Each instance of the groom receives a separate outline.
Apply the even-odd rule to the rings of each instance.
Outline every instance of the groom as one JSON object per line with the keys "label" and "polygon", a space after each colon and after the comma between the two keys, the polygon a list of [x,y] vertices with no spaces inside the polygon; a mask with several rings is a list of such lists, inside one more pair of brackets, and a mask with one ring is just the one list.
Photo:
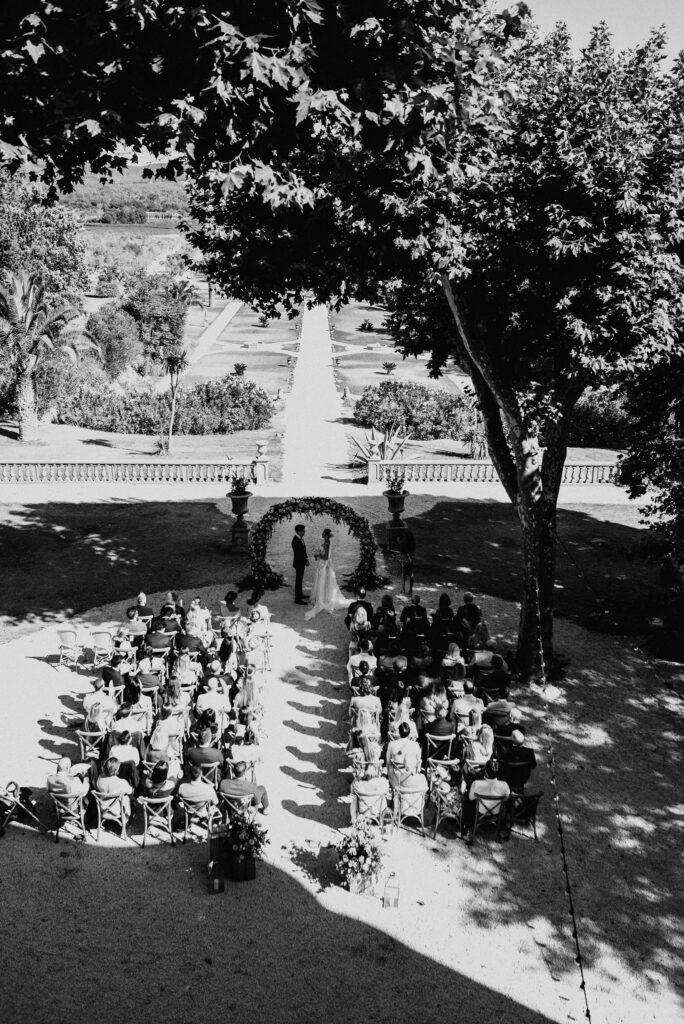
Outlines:
{"label": "groom", "polygon": [[295,528],[295,535],[292,540],[293,558],[293,566],[295,570],[295,603],[300,604],[308,603],[303,594],[303,578],[305,569],[309,564],[306,547],[303,539],[306,527],[302,524],[298,524]]}

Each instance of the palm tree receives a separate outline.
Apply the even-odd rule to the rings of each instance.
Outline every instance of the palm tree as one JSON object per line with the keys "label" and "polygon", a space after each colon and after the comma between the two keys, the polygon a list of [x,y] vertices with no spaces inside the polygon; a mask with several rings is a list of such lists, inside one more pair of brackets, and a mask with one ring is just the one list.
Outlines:
{"label": "palm tree", "polygon": [[78,316],[78,311],[67,305],[53,311],[48,307],[41,273],[17,273],[5,272],[0,279],[0,345],[6,347],[13,371],[17,398],[19,441],[32,441],[38,438],[38,423],[34,377],[35,368],[44,355],[55,350],[61,351],[75,362],[81,351],[87,349],[100,350],[92,341],[76,337],[60,338],[60,334],[66,325]]}
{"label": "palm tree", "polygon": [[164,369],[170,379],[171,405],[166,448],[166,453],[171,455],[171,448],[176,409],[176,404],[180,383],[181,376],[189,366],[186,350],[175,350],[164,355],[163,360]]}

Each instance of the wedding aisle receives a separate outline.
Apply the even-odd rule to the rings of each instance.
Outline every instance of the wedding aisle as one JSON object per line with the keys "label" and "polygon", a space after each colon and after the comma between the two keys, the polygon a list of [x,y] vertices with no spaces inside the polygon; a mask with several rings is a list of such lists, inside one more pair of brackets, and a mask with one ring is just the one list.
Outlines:
{"label": "wedding aisle", "polygon": [[294,375],[294,383],[286,406],[282,492],[292,496],[339,494],[340,481],[348,480],[348,456],[342,402],[334,384],[332,342],[326,306],[317,306],[304,312],[298,357]]}

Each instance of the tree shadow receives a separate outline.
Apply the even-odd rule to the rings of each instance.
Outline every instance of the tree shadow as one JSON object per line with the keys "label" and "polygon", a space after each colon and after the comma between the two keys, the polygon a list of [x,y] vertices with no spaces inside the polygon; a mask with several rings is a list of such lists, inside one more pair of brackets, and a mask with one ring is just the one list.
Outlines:
{"label": "tree shadow", "polygon": [[[255,883],[226,883],[226,893],[207,896],[204,851],[195,844],[141,848],[68,843],[54,848],[44,839],[10,828],[2,843],[6,874],[23,882],[4,899],[6,916],[13,922],[11,949],[5,950],[8,966],[21,965],[21,984],[5,982],[2,1008],[7,1021],[62,1019],[84,1024],[93,1017],[88,1001],[74,1000],[74,991],[97,991],[100,1008],[109,1021],[123,1021],[128,1006],[139,1006],[143,990],[154,1003],[156,1015],[170,1019],[203,1019],[220,1005],[228,1016],[238,1015],[243,1024],[318,1024],[322,1019],[347,1024],[363,1019],[388,1024],[400,1019],[420,1022],[447,1019],[454,1005],[468,1006],[469,1017],[485,1024],[551,1024],[551,1019],[417,951],[385,931],[356,919],[365,898],[340,893],[336,910],[327,909],[306,886],[271,863],[259,864]],[[91,898],[96,891],[99,905],[108,907],[105,945],[99,913],[73,914],[74,902]],[[36,935],[50,935],[50,952],[59,966],[59,982],[36,953]],[[107,989],[101,987],[105,948],[128,949],[134,935],[136,955],[120,955],[107,961]],[[49,881],[50,899],[45,899],[45,858],[59,866],[59,884]],[[162,967],[175,948],[173,969]],[[175,944],[179,921],[183,922],[181,943]],[[300,857],[302,870],[313,869],[306,857]],[[226,986],[225,964],[230,963],[230,985]]]}

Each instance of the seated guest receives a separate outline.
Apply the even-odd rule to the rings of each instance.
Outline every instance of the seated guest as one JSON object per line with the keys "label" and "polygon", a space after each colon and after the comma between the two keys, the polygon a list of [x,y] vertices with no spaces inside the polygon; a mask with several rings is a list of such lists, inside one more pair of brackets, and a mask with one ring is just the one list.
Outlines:
{"label": "seated guest", "polygon": [[246,778],[247,765],[243,762],[238,762],[233,767],[233,777],[223,779],[220,786],[220,792],[229,799],[233,801],[238,801],[246,797],[251,797],[251,804],[264,814],[268,813],[269,802],[266,788]]}
{"label": "seated guest", "polygon": [[178,796],[190,803],[200,803],[207,802],[212,805],[218,804],[218,799],[216,791],[212,785],[202,777],[202,772],[199,765],[192,765],[189,770],[189,778],[181,782],[178,788]]}
{"label": "seated guest", "polygon": [[159,798],[167,796],[174,792],[177,784],[177,779],[169,776],[169,762],[163,759],[157,762],[154,766],[150,774],[144,777],[141,789],[141,795],[150,798]]}
{"label": "seated guest", "polygon": [[[499,690],[499,697],[488,704],[483,715],[483,721],[490,725],[493,729],[495,733],[498,733],[501,726],[507,725],[510,721],[510,712],[515,708],[515,704],[510,700],[510,692],[507,686],[503,685]],[[489,688],[491,676],[487,676],[487,687]]]}
{"label": "seated guest", "polygon": [[466,737],[464,743],[464,761],[469,762],[473,765],[484,765],[493,757],[494,745],[494,735],[490,726],[482,725],[478,730],[475,738]]}
{"label": "seated guest", "polygon": [[349,629],[352,641],[358,644],[362,638],[369,638],[372,630],[372,626],[364,606],[358,606],[351,620]]}
{"label": "seated guest", "polygon": [[128,667],[128,672],[123,671],[126,667],[124,656],[120,654],[114,654],[111,659],[110,665],[103,666],[101,675],[103,682],[107,687],[117,687],[125,685],[127,676],[130,672],[130,664]]}
{"label": "seated guest", "polygon": [[[377,659],[371,652],[371,645],[368,637],[364,637],[359,640],[359,649],[357,653],[350,656],[347,665],[348,680],[351,686],[352,681],[360,675],[373,675],[377,666]],[[361,672],[359,667],[362,661],[366,664],[367,668],[365,672]]]}
{"label": "seated guest", "polygon": [[108,757],[98,778],[96,788],[98,792],[108,796],[120,796],[121,804],[126,818],[130,818],[131,812],[131,801],[130,797],[133,792],[133,787],[127,779],[119,777],[120,764],[116,757]]}
{"label": "seated guest", "polygon": [[131,694],[130,710],[132,713],[141,712],[145,713],[145,729],[146,735],[150,733],[154,723],[154,717],[155,707],[151,697],[142,693],[140,686],[136,683],[132,683],[130,688]]}
{"label": "seated guest", "polygon": [[105,689],[104,680],[99,678],[92,680],[93,693],[86,694],[83,700],[83,706],[86,717],[92,705],[98,703],[103,711],[113,715],[117,706],[114,698],[110,696]]}
{"label": "seated guest", "polygon": [[185,610],[183,606],[183,601],[178,592],[167,592],[165,596],[165,606],[173,606],[175,614],[179,622],[182,624],[186,616]]}
{"label": "seated guest", "polygon": [[353,822],[357,819],[358,811],[359,797],[369,798],[384,797],[383,803],[386,807],[386,800],[389,794],[389,781],[380,774],[380,767],[376,764],[367,764],[363,777],[354,779],[351,788],[351,817]]}
{"label": "seated guest", "polygon": [[510,796],[510,789],[507,783],[499,779],[499,763],[492,759],[485,765],[484,778],[474,780],[470,785],[466,798],[463,803],[463,822],[464,834],[468,837],[472,830],[475,820],[476,811],[484,811],[487,807],[481,803],[479,797],[502,797],[507,800]]}
{"label": "seated guest", "polygon": [[435,673],[435,665],[434,660],[431,654],[429,645],[426,643],[420,643],[415,653],[410,659],[408,668],[410,677],[415,680],[422,674],[426,674],[432,678]]}
{"label": "seated guest", "polygon": [[238,594],[236,590],[229,589],[226,594],[221,604],[224,605],[223,616],[225,618],[238,618],[242,616],[242,611],[236,602],[237,602]]}
{"label": "seated guest", "polygon": [[113,716],[111,711],[105,711],[99,702],[94,702],[90,706],[83,723],[83,730],[88,733],[99,733],[104,736],[108,731],[111,725]]}
{"label": "seated guest", "polygon": [[155,726],[148,747],[146,760],[157,761],[167,755],[168,748],[179,749],[184,726],[181,720],[172,714],[172,708],[168,705],[162,705],[160,717]]}
{"label": "seated guest", "polygon": [[478,710],[481,714],[484,710],[484,702],[475,695],[473,682],[467,678],[463,684],[463,696],[456,698],[453,702],[451,709],[452,717],[464,724],[472,710]]}
{"label": "seated guest", "polygon": [[482,723],[482,714],[479,709],[473,708],[469,713],[468,725],[463,728],[461,732],[461,738],[465,741],[477,739]]}
{"label": "seated guest", "polygon": [[419,772],[421,767],[421,753],[420,746],[411,735],[411,730],[408,722],[401,722],[398,727],[398,738],[393,740],[388,743],[386,754],[389,782],[395,788],[401,784],[403,780]]}
{"label": "seated guest", "polygon": [[455,620],[455,625],[456,631],[465,642],[473,632],[482,619],[482,613],[481,609],[475,602],[474,595],[467,591],[463,596],[463,604],[457,609]]}
{"label": "seated guest", "polygon": [[531,771],[536,767],[536,756],[532,748],[525,745],[525,737],[522,731],[518,729],[514,729],[511,736],[512,743],[501,755],[500,760],[503,765],[504,762],[520,764],[523,763],[529,765]]}
{"label": "seated guest", "polygon": [[438,631],[441,631],[448,627],[449,631],[453,631],[455,623],[454,612],[453,612],[451,599],[447,593],[442,593],[438,601],[438,606],[432,616],[432,621],[433,627],[437,627]]}
{"label": "seated guest", "polygon": [[115,715],[113,726],[116,732],[128,731],[132,736],[136,737],[136,741],[145,734],[146,728],[146,722],[139,716],[132,714],[130,704],[124,702],[118,709]]}
{"label": "seated guest", "polygon": [[424,736],[428,735],[436,737],[443,737],[452,735],[455,732],[453,724],[448,718],[448,704],[440,703],[435,710],[435,718],[430,722],[425,724],[423,731]]}
{"label": "seated guest", "polygon": [[197,737],[196,745],[187,749],[185,756],[186,762],[192,765],[198,765],[203,766],[216,764],[222,766],[224,762],[223,754],[216,747],[212,745],[212,737],[211,730],[203,728]]}
{"label": "seated guest", "polygon": [[467,649],[471,651],[483,650],[487,648],[487,645],[491,640],[488,626],[485,620],[481,620],[477,625],[469,636],[466,643]]}
{"label": "seated guest", "polygon": [[457,643],[450,643],[440,665],[440,675],[442,680],[447,687],[452,698],[462,695],[463,691],[462,684],[466,674],[466,669],[465,662],[461,654]]}
{"label": "seated guest", "polygon": [[409,729],[409,733],[412,739],[417,739],[418,734],[415,722],[412,717],[412,705],[410,696],[403,682],[399,679],[392,690],[388,695],[387,706],[387,723],[388,737],[390,741],[399,738],[401,725],[406,723]]}
{"label": "seated guest", "polygon": [[176,645],[179,653],[198,654],[204,660],[209,659],[209,652],[201,637],[192,633],[180,633],[176,635]]}
{"label": "seated guest", "polygon": [[438,709],[442,707],[445,711],[444,718],[448,714],[449,708],[449,699],[446,689],[441,681],[434,681],[430,685],[427,691],[420,701],[419,708],[421,722],[423,731],[436,720]]}
{"label": "seated guest", "polygon": [[198,716],[211,707],[217,714],[230,710],[230,704],[228,696],[219,689],[219,683],[217,677],[210,677],[207,681],[206,686],[206,690],[198,696],[196,703],[196,712]]}
{"label": "seated guest", "polygon": [[239,673],[239,688],[234,701],[234,705],[237,711],[248,710],[255,708],[259,703],[259,698],[263,685],[263,674],[258,672],[253,665],[246,665],[243,670]]}
{"label": "seated guest", "polygon": [[524,734],[526,730],[522,722],[522,713],[516,706],[510,711],[508,723],[503,724],[499,724],[496,730],[495,730],[497,737],[508,738],[512,737],[512,733],[516,728]]}
{"label": "seated guest", "polygon": [[[157,673],[163,673],[165,669],[165,664],[164,659],[157,654],[148,644],[144,649],[144,655],[140,660],[138,664],[138,682],[142,681],[141,676],[149,677],[154,681]],[[143,685],[151,685],[146,682]]]}
{"label": "seated guest", "polygon": [[174,665],[174,674],[177,675],[182,686],[188,686],[196,684],[199,678],[202,674],[202,668],[199,663],[191,659],[188,652],[180,653]]}
{"label": "seated guest", "polygon": [[402,611],[400,617],[400,622],[402,629],[402,635],[408,638],[414,639],[419,636],[423,637],[427,636],[429,629],[428,611],[421,603],[421,599],[419,595],[415,594],[411,597],[411,602]]}
{"label": "seated guest", "polygon": [[[477,674],[478,671],[490,671],[492,668],[492,660],[497,651],[498,643],[493,639],[489,639],[482,650],[476,650],[473,654],[468,666],[468,674],[472,676]],[[506,671],[509,670],[505,662],[503,666]]]}
{"label": "seated guest", "polygon": [[190,693],[183,689],[181,685],[181,678],[175,669],[166,685],[166,701],[172,708],[176,708],[180,707],[184,709],[189,708],[191,701]]}
{"label": "seated guest", "polygon": [[70,757],[61,757],[57,763],[56,772],[47,777],[47,789],[49,793],[58,796],[75,796],[84,795],[88,792],[89,784],[86,775],[74,771]]}
{"label": "seated guest", "polygon": [[486,670],[481,667],[478,670],[478,681],[488,688],[501,690],[510,688],[511,678],[510,674],[505,666],[503,657],[497,653],[492,653],[490,669]]}
{"label": "seated guest", "polygon": [[193,635],[207,642],[208,638],[208,634],[211,634],[211,614],[208,608],[203,605],[200,598],[197,597],[192,600],[186,616],[185,625],[185,630],[188,635]]}
{"label": "seated guest", "polygon": [[154,620],[147,638],[147,647],[154,653],[166,651],[171,649],[174,643],[174,638],[177,631],[169,632],[164,631],[163,624],[160,620]]}
{"label": "seated guest", "polygon": [[360,725],[364,714],[371,715],[375,715],[379,718],[382,711],[382,706],[379,698],[374,695],[371,682],[367,677],[363,677],[359,680],[358,687],[358,696],[352,696],[350,703],[350,711],[355,722]]}
{"label": "seated guest", "polygon": [[151,621],[154,616],[153,610],[147,606],[147,599],[144,592],[140,592],[137,597],[136,604],[130,607],[127,611],[128,612],[136,611],[139,619],[147,624]]}
{"label": "seated guest", "polygon": [[128,635],[132,638],[134,647],[139,647],[148,630],[148,623],[140,618],[139,613],[137,608],[132,608],[127,611],[127,623],[125,627],[127,629]]}
{"label": "seated guest", "polygon": [[363,588],[359,588],[356,593],[356,599],[350,603],[344,621],[349,631],[351,628],[351,623],[355,616],[356,612],[360,607],[364,609],[367,622],[371,621],[373,616],[373,611],[371,603],[366,600],[366,590]]}
{"label": "seated guest", "polygon": [[114,741],[110,748],[109,754],[110,758],[116,758],[122,764],[127,763],[131,763],[137,766],[141,760],[139,751],[136,746],[132,743],[132,735],[127,729],[115,734]]}

